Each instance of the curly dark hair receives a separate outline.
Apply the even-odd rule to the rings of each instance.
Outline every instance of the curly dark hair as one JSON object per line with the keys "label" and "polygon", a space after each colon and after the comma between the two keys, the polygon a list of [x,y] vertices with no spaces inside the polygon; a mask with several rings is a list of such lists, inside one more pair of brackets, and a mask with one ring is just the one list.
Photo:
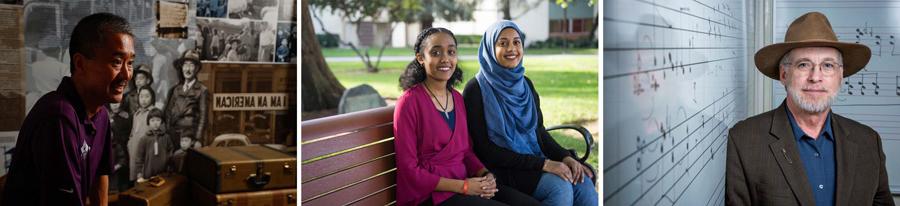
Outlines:
{"label": "curly dark hair", "polygon": [[[427,77],[424,65],[421,64],[414,58],[407,66],[406,68],[399,78],[399,86],[405,91],[417,84],[424,82]],[[415,54],[419,54],[422,50],[422,44],[425,39],[435,33],[448,33],[453,39],[456,45],[457,40],[452,32],[446,28],[432,27],[433,28],[428,28],[420,32],[413,48]],[[463,73],[458,64],[457,65],[454,72],[451,76],[447,84],[447,88],[451,89],[462,82]]]}

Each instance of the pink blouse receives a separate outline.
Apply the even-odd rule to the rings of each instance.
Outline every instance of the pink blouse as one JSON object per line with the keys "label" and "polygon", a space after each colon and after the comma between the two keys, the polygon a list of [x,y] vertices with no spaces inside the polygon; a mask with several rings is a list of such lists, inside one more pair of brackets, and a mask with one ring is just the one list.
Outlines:
{"label": "pink blouse", "polygon": [[463,98],[456,90],[452,91],[455,115],[455,130],[451,131],[445,119],[431,101],[432,97],[428,94],[423,85],[419,84],[405,91],[398,99],[394,113],[394,126],[397,174],[397,204],[401,206],[421,204],[430,197],[436,206],[456,193],[450,192],[435,192],[440,177],[461,180],[473,176],[484,167],[472,151],[466,120],[466,111]]}

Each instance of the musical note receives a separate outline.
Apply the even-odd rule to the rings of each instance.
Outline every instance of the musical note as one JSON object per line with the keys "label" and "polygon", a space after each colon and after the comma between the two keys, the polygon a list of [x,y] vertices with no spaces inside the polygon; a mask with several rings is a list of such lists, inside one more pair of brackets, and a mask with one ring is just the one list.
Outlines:
{"label": "musical note", "polygon": [[670,160],[671,164],[672,163],[676,162],[673,160],[675,160],[676,152],[678,150],[673,150],[671,155],[670,156],[671,159]]}
{"label": "musical note", "polygon": [[892,47],[891,52],[891,56],[896,56],[900,55],[900,53],[895,52],[896,48],[895,38],[894,35],[890,35],[890,39],[889,43],[891,46]]}
{"label": "musical note", "polygon": [[876,35],[875,37],[876,39],[875,43],[878,48],[878,53],[876,54],[872,54],[876,56],[881,56],[882,52],[882,48],[880,35]]}
{"label": "musical note", "polygon": [[642,159],[641,157],[644,153],[644,151],[642,147],[643,143],[640,136],[637,136],[636,141],[637,139],[637,150],[641,152],[639,153],[642,155],[638,155],[636,159],[636,171],[641,171],[642,169]]}
{"label": "musical note", "polygon": [[639,96],[645,91],[639,79],[637,74],[636,73],[633,77],[633,92],[634,94]]}
{"label": "musical note", "polygon": [[878,73],[874,73],[875,77],[875,81],[870,83],[874,86],[874,91],[875,95],[879,95],[879,93],[878,89],[880,89],[880,87],[878,83]]}
{"label": "musical note", "polygon": [[705,115],[701,115],[701,120],[704,120],[704,121],[701,121],[701,128],[704,128],[705,127],[705,123],[706,123],[705,119]]}
{"label": "musical note", "polygon": [[694,83],[693,81],[693,88],[692,86],[693,94],[693,99],[694,103],[698,103],[697,99],[696,96],[697,98],[696,92],[697,94],[696,89],[696,82],[697,84],[696,80]]}
{"label": "musical note", "polygon": [[865,91],[866,87],[864,83],[865,79],[865,73],[861,73],[858,75],[860,78],[859,82],[858,80],[858,85],[860,85],[860,95],[865,95]]}
{"label": "musical note", "polygon": [[897,85],[896,90],[897,97],[898,96],[900,96],[900,75],[896,76],[895,77],[895,84]]}
{"label": "musical note", "polygon": [[857,83],[862,86],[862,89],[865,89],[865,84],[864,86],[863,82],[865,78],[865,73],[860,73],[859,75],[860,79]]}

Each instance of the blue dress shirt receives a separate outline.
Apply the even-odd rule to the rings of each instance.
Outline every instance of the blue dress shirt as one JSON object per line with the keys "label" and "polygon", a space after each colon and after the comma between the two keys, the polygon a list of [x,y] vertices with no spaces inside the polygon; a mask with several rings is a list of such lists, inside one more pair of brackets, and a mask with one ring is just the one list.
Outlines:
{"label": "blue dress shirt", "polygon": [[803,132],[796,121],[789,109],[785,106],[792,129],[806,174],[814,196],[816,205],[820,206],[825,205],[835,205],[836,171],[835,143],[831,125],[831,114],[829,113],[825,120],[824,127],[818,135],[818,138],[814,139]]}

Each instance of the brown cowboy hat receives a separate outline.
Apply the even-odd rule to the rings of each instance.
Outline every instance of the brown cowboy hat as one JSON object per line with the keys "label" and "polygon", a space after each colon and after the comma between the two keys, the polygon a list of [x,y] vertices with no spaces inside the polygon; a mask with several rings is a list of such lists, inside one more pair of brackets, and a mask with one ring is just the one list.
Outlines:
{"label": "brown cowboy hat", "polygon": [[759,71],[772,79],[779,80],[779,63],[781,59],[786,53],[795,48],[808,47],[831,47],[835,48],[841,52],[843,60],[843,77],[847,77],[854,74],[863,68],[868,62],[871,56],[871,50],[863,44],[839,42],[830,23],[824,14],[817,12],[809,12],[795,19],[788,28],[784,38],[785,42],[770,45],[763,48],[756,52],[755,57],[755,63]]}

